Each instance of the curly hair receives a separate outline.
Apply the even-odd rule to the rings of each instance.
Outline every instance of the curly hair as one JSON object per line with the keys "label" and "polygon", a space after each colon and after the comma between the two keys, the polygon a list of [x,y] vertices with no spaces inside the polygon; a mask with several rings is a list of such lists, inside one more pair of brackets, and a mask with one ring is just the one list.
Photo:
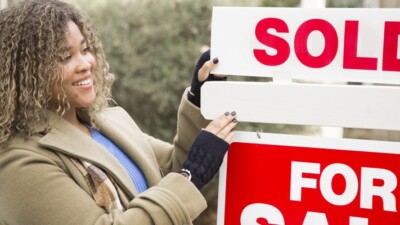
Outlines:
{"label": "curly hair", "polygon": [[[111,96],[111,86],[115,78],[109,71],[109,66],[105,58],[104,51],[98,36],[91,22],[78,9],[64,2],[56,0],[27,0],[15,6],[0,11],[0,106],[0,145],[17,133],[22,133],[28,136],[32,135],[35,124],[46,116],[46,111],[51,109],[62,115],[69,106],[66,95],[54,97],[51,91],[56,84],[61,84],[63,80],[62,71],[62,53],[66,43],[67,22],[73,21],[79,28],[87,42],[88,47],[97,61],[97,66],[94,72],[94,85],[96,93],[96,101],[91,107],[78,109],[78,117],[88,119],[95,127],[94,113],[108,106]],[[53,102],[58,102],[54,110]]]}

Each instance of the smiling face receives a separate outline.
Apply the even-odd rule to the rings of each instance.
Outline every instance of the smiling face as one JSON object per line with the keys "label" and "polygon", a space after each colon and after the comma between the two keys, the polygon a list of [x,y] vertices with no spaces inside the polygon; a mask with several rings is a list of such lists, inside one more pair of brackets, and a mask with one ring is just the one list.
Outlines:
{"label": "smiling face", "polygon": [[[67,112],[76,113],[76,108],[89,107],[95,102],[96,96],[93,84],[94,71],[96,66],[96,61],[87,45],[86,41],[77,25],[71,21],[67,23],[67,30],[66,37],[67,43],[65,51],[62,57],[62,64],[63,76],[62,89],[56,87],[52,95],[64,96],[59,92],[64,91],[68,102],[70,106]],[[54,99],[58,99],[56,96]]]}

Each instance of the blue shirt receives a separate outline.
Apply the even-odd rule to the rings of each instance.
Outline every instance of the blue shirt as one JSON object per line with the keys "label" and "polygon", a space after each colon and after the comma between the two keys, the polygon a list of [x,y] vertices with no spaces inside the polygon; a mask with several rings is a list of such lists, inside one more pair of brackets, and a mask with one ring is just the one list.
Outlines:
{"label": "blue shirt", "polygon": [[139,193],[140,193],[148,189],[148,185],[143,173],[133,160],[130,159],[122,150],[106,137],[96,130],[93,129],[89,127],[89,129],[94,140],[100,144],[105,148],[121,163],[128,173],[132,180],[135,186]]}

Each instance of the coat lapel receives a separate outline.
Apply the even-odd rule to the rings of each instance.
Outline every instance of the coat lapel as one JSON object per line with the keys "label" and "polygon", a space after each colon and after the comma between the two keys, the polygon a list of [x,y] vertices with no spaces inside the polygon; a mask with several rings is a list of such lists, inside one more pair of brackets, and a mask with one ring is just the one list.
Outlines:
{"label": "coat lapel", "polygon": [[127,113],[119,107],[107,108],[104,112],[96,117],[96,121],[101,133],[105,135],[124,151],[141,169],[145,176],[148,184],[150,186],[156,185],[161,179],[161,175],[158,164],[151,147],[140,130],[135,123]]}
{"label": "coat lapel", "polygon": [[82,159],[91,163],[103,169],[108,173],[112,174],[117,181],[125,187],[123,188],[132,197],[137,195],[137,191],[129,176],[121,164],[105,149],[91,138],[79,130],[63,119],[55,115],[50,115],[51,130],[44,137],[40,139],[39,144],[73,157]]}

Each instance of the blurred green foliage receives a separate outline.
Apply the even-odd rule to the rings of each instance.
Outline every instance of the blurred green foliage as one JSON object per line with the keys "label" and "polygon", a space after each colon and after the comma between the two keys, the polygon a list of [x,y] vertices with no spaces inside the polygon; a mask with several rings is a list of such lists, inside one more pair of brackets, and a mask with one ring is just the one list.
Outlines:
{"label": "blurred green foliage", "polygon": [[261,2],[261,6],[268,7],[296,7],[300,5],[301,0],[262,0]]}
{"label": "blurred green foliage", "polygon": [[363,0],[340,0],[342,1],[334,0],[327,0],[326,3],[326,7],[339,8],[348,8],[363,7]]}
{"label": "blurred green foliage", "polygon": [[[260,6],[269,7],[296,7],[300,6],[301,0],[262,0]],[[357,7],[362,7],[363,3],[363,0],[326,0],[326,7],[350,7],[348,8]]]}

